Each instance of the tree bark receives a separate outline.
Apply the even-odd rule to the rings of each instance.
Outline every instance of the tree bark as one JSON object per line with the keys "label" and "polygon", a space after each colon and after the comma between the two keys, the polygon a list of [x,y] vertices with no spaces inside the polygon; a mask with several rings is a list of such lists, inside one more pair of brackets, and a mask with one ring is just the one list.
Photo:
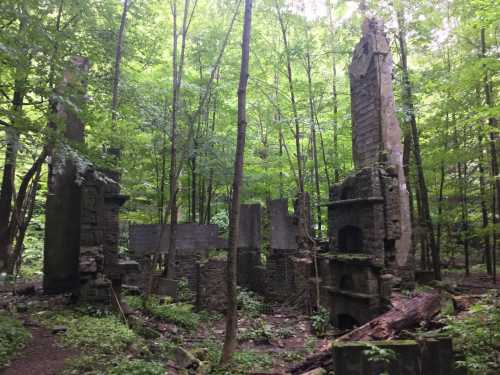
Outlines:
{"label": "tree bark", "polygon": [[430,210],[427,187],[424,174],[420,148],[420,144],[414,108],[411,82],[409,77],[409,73],[407,61],[406,35],[403,10],[398,10],[397,15],[399,30],[398,36],[400,48],[400,54],[403,78],[403,98],[406,118],[410,126],[417,178],[417,182],[419,186],[422,213],[428,240],[430,246],[434,273],[435,280],[441,280],[441,267],[440,256],[436,243],[434,231]]}
{"label": "tree bark", "polygon": [[[7,267],[9,253],[11,245],[9,225],[11,219],[13,198],[15,193],[15,177],[19,144],[19,133],[16,127],[22,117],[23,103],[26,91],[26,83],[28,76],[29,56],[21,56],[15,72],[14,89],[12,104],[10,125],[5,128],[6,136],[6,144],[4,160],[4,164],[0,195],[0,272]],[[19,17],[19,34],[22,34],[26,28],[26,22],[24,19],[24,9],[21,5],[19,12],[21,13]]]}
{"label": "tree bark", "polygon": [[178,107],[180,94],[180,90],[183,74],[186,41],[188,29],[192,14],[189,14],[190,0],[185,0],[181,36],[181,48],[178,62],[178,41],[177,18],[177,0],[172,0],[173,29],[173,48],[172,63],[173,67],[172,80],[172,99],[171,130],[170,170],[169,174],[170,190],[170,199],[169,203],[170,213],[169,240],[166,274],[171,280],[176,278],[175,266],[176,262],[176,236],[178,216],[177,198],[178,188],[177,153],[177,143],[178,131],[177,127]]}
{"label": "tree bark", "polygon": [[428,321],[438,314],[441,308],[441,296],[437,294],[422,294],[399,304],[387,312],[350,332],[340,337],[338,341],[359,341],[388,340],[393,338],[404,329],[412,328],[416,326],[421,322]]}
{"label": "tree bark", "polygon": [[284,47],[285,51],[287,75],[293,117],[295,128],[294,133],[298,173],[298,201],[299,211],[301,214],[299,218],[297,240],[298,244],[306,244],[308,234],[307,227],[307,219],[302,216],[306,213],[305,200],[304,174],[303,159],[300,140],[302,136],[295,94],[291,60],[291,53],[288,42],[287,29],[285,23],[284,17],[281,11],[279,4],[275,2],[278,19],[282,34]]}
{"label": "tree bark", "polygon": [[124,0],[123,4],[123,8],[119,30],[117,37],[117,40],[115,53],[114,74],[112,88],[112,105],[111,110],[112,120],[112,124],[115,129],[116,123],[118,113],[117,112],[119,96],[119,87],[121,71],[121,66],[123,43],[128,10],[129,10],[132,0]]}
{"label": "tree bark", "polygon": [[322,228],[321,207],[320,205],[321,201],[320,184],[319,173],[318,154],[315,120],[315,111],[313,99],[312,82],[312,69],[310,59],[310,55],[307,51],[306,58],[306,70],[308,82],[309,107],[310,113],[310,123],[311,129],[312,147],[314,170],[314,179],[316,194],[316,209],[318,228],[318,232],[317,234],[320,238],[322,235]]}
{"label": "tree bark", "polygon": [[242,43],[242,51],[240,77],[238,92],[238,124],[237,143],[235,156],[234,169],[233,190],[230,217],[229,238],[229,251],[227,261],[227,280],[228,302],[226,314],[226,330],[221,363],[226,364],[230,361],[236,349],[237,343],[237,308],[236,293],[237,271],[237,251],[239,232],[240,200],[243,171],[246,130],[247,121],[246,112],[246,97],[249,72],[249,59],[251,30],[252,8],[252,0],[245,0],[245,6],[243,30]]}
{"label": "tree bark", "polygon": [[332,87],[333,109],[333,135],[334,157],[334,182],[338,183],[340,179],[339,166],[338,138],[338,104],[337,79],[336,54],[334,50],[335,32],[335,24],[333,15],[334,11],[333,5],[328,0],[329,14],[329,26],[331,46],[332,62]]}
{"label": "tree bark", "polygon": [[[493,130],[490,133],[490,147],[491,169],[491,173],[494,180],[494,203],[493,224],[497,222],[495,213],[500,212],[500,181],[498,161],[497,148],[498,141],[497,136],[493,129],[497,129],[497,118],[492,116],[488,118],[489,127]],[[492,96],[492,83],[485,66],[483,65],[485,69],[483,80],[483,87],[486,107],[493,108],[494,104]],[[492,272],[493,282],[496,283],[496,234],[494,234],[494,240],[492,252]],[[481,28],[480,36],[481,52],[481,58],[486,58],[486,42],[485,29]]]}

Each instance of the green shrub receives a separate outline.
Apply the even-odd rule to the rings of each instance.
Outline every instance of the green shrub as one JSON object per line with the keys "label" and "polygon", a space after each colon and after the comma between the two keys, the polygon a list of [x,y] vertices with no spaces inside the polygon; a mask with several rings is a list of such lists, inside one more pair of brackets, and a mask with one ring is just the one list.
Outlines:
{"label": "green shrub", "polygon": [[316,313],[311,316],[311,323],[313,331],[317,336],[324,336],[329,326],[329,311],[323,307],[320,307],[320,308]]}
{"label": "green shrub", "polygon": [[165,375],[165,369],[161,363],[157,362],[150,362],[145,360],[139,359],[132,359],[132,360],[124,358],[114,367],[109,368],[105,375]]}
{"label": "green shrub", "polygon": [[447,325],[445,331],[451,333],[455,338],[454,342],[465,355],[465,360],[459,364],[469,369],[472,374],[483,375],[496,374],[500,373],[500,302],[497,296],[492,295],[487,297],[480,302],[471,307],[468,315],[460,319],[453,317],[447,318]]}
{"label": "green shrub", "polygon": [[31,336],[31,335],[27,329],[23,327],[22,323],[15,319],[4,314],[0,314],[0,368],[5,367],[9,362],[10,357],[24,346]]}
{"label": "green shrub", "polygon": [[191,289],[188,284],[188,280],[185,278],[183,278],[179,280],[178,285],[178,298],[177,296],[178,301],[183,302],[190,302],[194,301],[195,297],[195,295]]}
{"label": "green shrub", "polygon": [[140,340],[137,335],[117,318],[113,316],[96,317],[77,314],[70,312],[63,312],[54,316],[49,319],[49,324],[53,326],[58,325],[66,326],[67,330],[61,337],[62,342],[66,345],[80,348],[90,352],[105,354],[115,354],[125,351],[132,343],[136,343]]}
{"label": "green shrub", "polygon": [[263,305],[262,298],[255,293],[251,291],[242,288],[238,288],[237,295],[237,301],[238,307],[242,312],[245,315],[249,317],[259,317],[263,310]]}
{"label": "green shrub", "polygon": [[129,307],[134,310],[140,310],[144,307],[143,298],[139,296],[126,296],[122,298],[124,299],[123,300],[128,306]]}
{"label": "green shrub", "polygon": [[150,298],[147,303],[147,310],[154,316],[162,320],[174,323],[187,329],[192,330],[197,327],[200,320],[198,314],[192,311],[193,307],[192,305],[184,303],[161,303],[157,298]]}
{"label": "green shrub", "polygon": [[253,340],[259,342],[270,342],[273,338],[273,334],[272,327],[263,320],[261,319],[257,319],[252,322],[250,327],[246,329],[239,335],[239,340],[244,341]]}
{"label": "green shrub", "polygon": [[235,353],[232,361],[227,367],[215,367],[211,372],[212,375],[245,375],[252,372],[264,371],[269,369],[272,367],[273,363],[272,357],[267,353],[260,352],[252,350],[243,350]]}

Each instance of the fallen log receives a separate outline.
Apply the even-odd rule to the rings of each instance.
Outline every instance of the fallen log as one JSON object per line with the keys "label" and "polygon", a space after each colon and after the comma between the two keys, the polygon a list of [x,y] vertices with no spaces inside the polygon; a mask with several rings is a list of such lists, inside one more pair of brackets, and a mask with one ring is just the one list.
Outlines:
{"label": "fallen log", "polygon": [[[408,300],[403,301],[398,298],[389,311],[363,325],[340,337],[336,340],[343,341],[377,341],[395,338],[397,334],[404,330],[415,327],[421,322],[428,321],[438,314],[441,308],[440,303],[441,298],[439,294],[435,293],[427,293],[425,294],[420,294]],[[331,368],[332,362],[331,345],[324,348],[319,352],[307,358],[299,364],[293,366],[289,371],[292,374],[302,374],[310,370],[321,367],[326,368]]]}
{"label": "fallen log", "polygon": [[440,302],[441,298],[439,294],[431,293],[426,293],[417,296],[401,303],[387,312],[372,320],[365,324],[338,338],[339,341],[371,341],[386,340],[394,338],[402,330],[415,327],[421,322],[430,320],[439,313],[441,306]]}

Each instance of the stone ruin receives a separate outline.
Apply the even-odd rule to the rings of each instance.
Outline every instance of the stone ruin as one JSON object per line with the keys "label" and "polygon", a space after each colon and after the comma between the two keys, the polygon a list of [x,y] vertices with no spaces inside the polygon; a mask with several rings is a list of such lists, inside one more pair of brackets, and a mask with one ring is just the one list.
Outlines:
{"label": "stone ruin", "polygon": [[[311,260],[301,255],[297,241],[298,227],[297,208],[291,216],[288,211],[288,199],[270,200],[268,207],[270,226],[270,238],[266,264],[262,264],[261,258],[262,236],[261,230],[262,224],[261,216],[262,210],[260,204],[241,204],[240,229],[238,251],[238,285],[263,295],[269,300],[283,302],[302,297],[312,275]],[[190,288],[196,295],[196,307],[224,311],[226,304],[226,261],[223,252],[217,256],[209,256],[210,250],[228,250],[227,240],[220,237],[218,225],[210,224],[206,225],[188,223],[178,224],[176,240],[176,274],[179,279],[186,279]],[[126,282],[144,287],[145,283],[144,277],[149,271],[150,267],[148,263],[153,253],[166,254],[168,250],[168,242],[169,224],[164,224],[164,235],[161,239],[161,226],[154,224],[130,224],[129,229],[129,248],[133,258],[143,265],[142,278],[132,277]],[[158,274],[154,276],[153,291],[159,294],[175,295],[174,288],[167,288],[162,286],[171,283]]]}
{"label": "stone ruin", "polygon": [[118,294],[123,275],[136,269],[137,263],[123,260],[118,259],[119,232],[119,209],[128,198],[120,193],[119,174],[113,171],[99,169],[77,152],[76,147],[84,143],[84,123],[74,108],[80,108],[85,104],[87,74],[89,69],[89,63],[86,58],[74,57],[69,67],[65,70],[63,79],[56,90],[57,95],[66,99],[54,103],[55,119],[51,126],[55,131],[60,125],[64,131],[64,141],[54,147],[51,151],[49,167],[48,192],[47,196],[44,253],[44,277],[43,282],[44,292],[50,294],[71,292],[76,296],[87,301],[109,303],[113,301],[113,287]]}
{"label": "stone ruin", "polygon": [[[225,291],[225,259],[221,257],[209,257],[210,250],[223,250],[228,248],[228,241],[219,236],[219,227],[214,224],[203,224],[186,223],[177,225],[176,246],[176,274],[178,279],[186,279],[189,287],[197,296],[198,305],[219,310],[224,306],[226,298]],[[261,264],[261,207],[258,203],[251,205],[241,205],[240,228],[238,251],[238,285],[257,291],[261,282],[258,269]],[[143,265],[142,277],[128,280],[128,283],[144,286],[145,282],[144,278],[150,269],[149,261],[152,254],[167,254],[169,243],[169,224],[164,224],[162,237],[162,226],[158,224],[131,224],[129,228],[129,248],[134,259]],[[176,296],[176,287],[175,282],[156,274],[153,278],[153,291],[159,294]]]}
{"label": "stone ruin", "polygon": [[409,212],[409,199],[403,170],[401,132],[396,116],[392,84],[392,61],[389,43],[380,21],[373,17],[364,21],[362,38],[356,47],[349,70],[351,85],[352,134],[353,154],[355,169],[345,180],[331,188],[328,206],[329,235],[331,252],[328,256],[332,284],[328,287],[332,320],[338,327],[347,328],[367,322],[379,314],[386,308],[391,291],[391,281],[395,275],[407,282],[413,282],[413,266],[410,249],[411,227]]}

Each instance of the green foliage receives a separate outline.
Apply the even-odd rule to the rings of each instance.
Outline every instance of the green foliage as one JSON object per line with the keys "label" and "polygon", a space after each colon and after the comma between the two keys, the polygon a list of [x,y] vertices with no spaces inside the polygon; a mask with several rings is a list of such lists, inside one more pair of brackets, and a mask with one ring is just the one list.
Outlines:
{"label": "green foliage", "polygon": [[238,336],[241,341],[246,341],[251,340],[259,342],[264,342],[269,343],[273,339],[274,335],[272,328],[272,326],[262,319],[256,319],[252,321],[251,326],[247,328]]}
{"label": "green foliage", "polygon": [[131,296],[125,296],[124,295],[123,300],[131,309],[135,310],[139,310],[143,308],[144,306],[144,299],[140,296],[133,296],[129,295]]}
{"label": "green foliage", "polygon": [[237,295],[237,304],[239,309],[244,315],[248,317],[253,318],[259,317],[262,313],[264,304],[262,298],[262,297],[251,291],[247,290],[243,288],[238,288]]}
{"label": "green foliage", "polygon": [[195,297],[195,296],[193,292],[190,287],[189,289],[188,280],[185,278],[183,278],[178,281],[178,301],[183,302],[193,302]]}
{"label": "green foliage", "polygon": [[[362,351],[367,357],[370,362],[375,362],[382,363],[386,366],[390,365],[390,363],[396,359],[396,354],[394,350],[387,348],[374,344],[367,342],[366,345],[369,348]],[[380,374],[383,375],[385,374]]]}
{"label": "green foliage", "polygon": [[317,336],[321,337],[325,335],[329,326],[329,312],[326,308],[322,307],[320,307],[320,309],[311,316],[311,324],[313,331]]}
{"label": "green foliage", "polygon": [[21,322],[14,318],[0,312],[0,369],[4,367],[8,364],[11,357],[13,355],[23,348],[27,341],[31,338],[31,334],[23,326]]}
{"label": "green foliage", "polygon": [[146,305],[147,311],[157,318],[179,325],[189,330],[195,329],[198,325],[200,318],[193,310],[193,306],[189,304],[178,302],[180,303],[162,303],[156,298],[153,297],[148,300]]}
{"label": "green foliage", "polygon": [[244,350],[236,352],[231,363],[225,367],[220,367],[219,363],[222,352],[222,344],[220,341],[213,339],[206,339],[195,346],[196,350],[202,348],[207,350],[207,360],[212,364],[211,375],[245,375],[253,371],[264,371],[270,369],[273,362],[271,356],[267,353],[260,352],[253,350]]}
{"label": "green foliage", "polygon": [[54,325],[64,325],[67,329],[65,334],[61,336],[62,342],[67,345],[102,354],[113,354],[124,351],[132,344],[140,340],[135,333],[124,325],[119,319],[113,316],[95,317],[81,315],[70,314],[57,314],[49,320]]}
{"label": "green foliage", "polygon": [[445,331],[451,333],[455,338],[455,344],[465,353],[465,361],[460,365],[467,367],[472,374],[483,375],[497,374],[500,370],[500,303],[498,297],[494,295],[491,295],[486,298],[472,307],[467,315],[458,319],[455,317],[450,317],[447,321],[447,325]]}
{"label": "green foliage", "polygon": [[130,375],[165,375],[165,369],[161,363],[157,362],[150,362],[140,359],[135,359],[131,360],[126,358],[124,358],[115,366],[109,369],[106,373],[106,375],[121,375],[125,374]]}
{"label": "green foliage", "polygon": [[24,245],[25,247],[22,258],[22,266],[20,269],[18,276],[24,279],[30,279],[39,278],[42,276],[43,262],[43,233],[38,229],[31,229],[37,224],[31,225],[27,235],[24,241]]}

